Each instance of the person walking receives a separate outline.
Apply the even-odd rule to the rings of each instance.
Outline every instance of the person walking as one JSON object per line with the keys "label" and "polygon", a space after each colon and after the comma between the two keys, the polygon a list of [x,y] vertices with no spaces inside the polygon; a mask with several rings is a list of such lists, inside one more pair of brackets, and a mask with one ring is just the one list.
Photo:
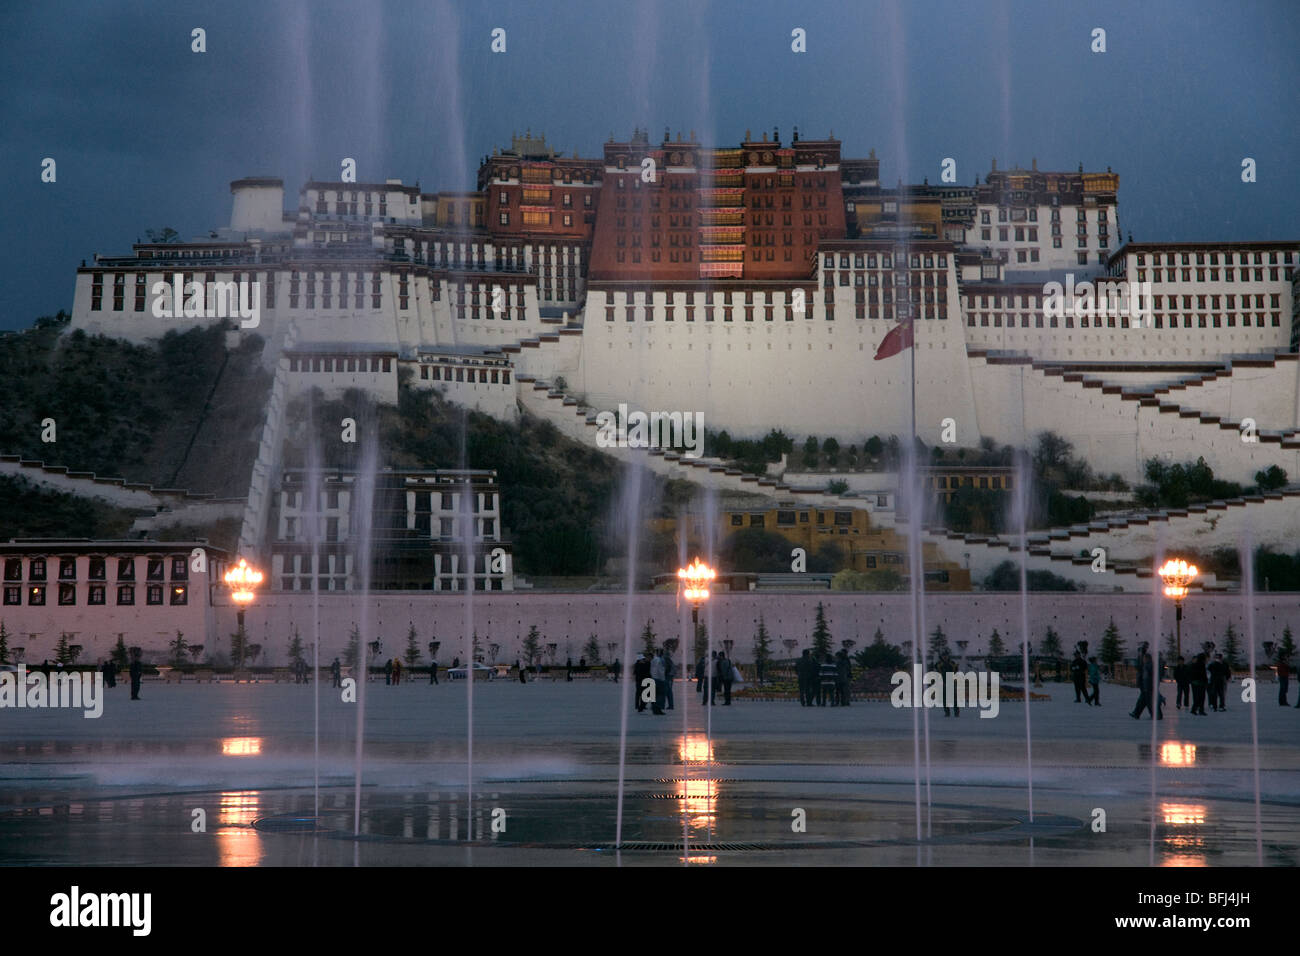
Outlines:
{"label": "person walking", "polygon": [[734,679],[734,668],[723,652],[719,652],[717,667],[718,676],[724,696],[724,706],[731,706],[731,692]]}
{"label": "person walking", "polygon": [[[1150,712],[1158,719],[1163,719],[1162,707],[1163,699],[1158,693],[1158,688],[1154,688],[1154,662],[1145,642],[1141,647],[1141,659],[1138,678],[1140,695],[1135,710],[1129,715],[1135,719],[1140,719],[1144,709]],[[1152,700],[1153,691],[1156,696],[1156,700]]]}
{"label": "person walking", "polygon": [[341,688],[341,666],[339,658],[337,656],[330,665],[330,670],[332,681],[332,688]]}
{"label": "person walking", "polygon": [[131,660],[129,668],[129,672],[131,689],[131,700],[140,700],[139,695],[142,681],[143,671],[143,665],[141,661],[141,652],[139,648],[132,648],[131,653]]}
{"label": "person walking", "polygon": [[852,676],[851,663],[846,649],[842,649],[836,654],[837,668],[837,692],[841,706],[849,706],[850,700],[850,691]]}
{"label": "person walking", "polygon": [[1180,655],[1177,660],[1173,675],[1176,683],[1176,708],[1181,710],[1184,704],[1190,706],[1191,694],[1190,667],[1186,662],[1184,657]]}
{"label": "person walking", "polygon": [[105,659],[102,663],[101,669],[105,687],[111,688],[115,687],[116,681],[116,667],[111,659]]}
{"label": "person walking", "polygon": [[1088,680],[1091,686],[1091,696],[1090,703],[1095,706],[1100,706],[1099,701],[1099,689],[1101,678],[1100,668],[1096,656],[1089,656],[1088,661],[1087,672]]}
{"label": "person walking", "polygon": [[702,694],[703,690],[706,664],[705,658],[702,654],[696,664],[695,673],[695,688],[698,694]]}
{"label": "person walking", "polygon": [[436,660],[431,660],[430,667],[430,684],[435,685],[439,684],[437,676],[438,665]]}
{"label": "person walking", "polygon": [[1216,653],[1213,661],[1208,668],[1208,672],[1211,706],[1218,712],[1226,711],[1226,687],[1231,675],[1230,669],[1223,657],[1222,653]]}
{"label": "person walking", "polygon": [[651,712],[655,715],[664,715],[663,703],[664,699],[665,668],[662,649],[658,649],[650,663],[650,674],[654,687],[654,694],[651,704]]}
{"label": "person walking", "polygon": [[1207,688],[1206,655],[1202,653],[1197,655],[1189,666],[1189,673],[1192,695],[1192,708],[1190,713],[1196,715],[1205,715],[1204,708]]}
{"label": "person walking", "polygon": [[635,708],[638,713],[645,710],[645,702],[643,698],[643,681],[650,676],[650,667],[643,654],[638,654],[633,666],[632,677],[633,675]]}
{"label": "person walking", "polygon": [[385,666],[385,685],[392,685],[393,669],[393,659],[388,659]]}
{"label": "person walking", "polygon": [[955,663],[952,659],[949,651],[945,649],[941,654],[936,666],[941,682],[941,691],[943,696],[944,716],[950,716],[950,707],[956,710],[956,714],[959,718],[960,711],[955,698],[955,685],[952,686],[952,694],[949,693],[950,683],[947,678],[948,673],[955,673],[957,669]]}
{"label": "person walking", "polygon": [[801,656],[796,663],[796,672],[798,679],[800,700],[801,706],[812,706],[813,698],[812,688],[813,682],[814,663],[809,649],[804,649]]}
{"label": "person walking", "polygon": [[817,706],[824,706],[828,703],[835,707],[834,689],[836,678],[836,667],[833,659],[829,651],[818,667],[815,678],[816,682]]}
{"label": "person walking", "polygon": [[1277,671],[1279,687],[1279,706],[1288,706],[1288,700],[1290,671],[1289,664],[1285,658],[1279,658],[1279,662],[1277,666]]}
{"label": "person walking", "polygon": [[518,673],[520,684],[526,683],[526,668],[522,666],[521,661],[517,659],[515,667]]}
{"label": "person walking", "polygon": [[1069,671],[1076,695],[1075,702],[1084,702],[1090,704],[1089,696],[1086,685],[1086,662],[1077,648],[1070,663]]}
{"label": "person walking", "polygon": [[622,667],[621,662],[617,657],[612,666],[614,682],[618,683],[621,679]]}
{"label": "person walking", "polygon": [[392,684],[396,686],[396,685],[400,684],[401,673],[402,667],[399,659],[394,659],[392,662],[393,667],[392,678]]}
{"label": "person walking", "polygon": [[566,682],[572,682],[573,678],[573,663],[571,657],[566,658]]}
{"label": "person walking", "polygon": [[666,650],[663,653],[665,673],[665,687],[664,692],[665,710],[674,710],[674,694],[673,685],[677,672],[677,668],[671,657],[671,653]]}
{"label": "person walking", "polygon": [[718,651],[712,651],[704,673],[703,705],[712,706],[716,703],[717,683],[717,663]]}

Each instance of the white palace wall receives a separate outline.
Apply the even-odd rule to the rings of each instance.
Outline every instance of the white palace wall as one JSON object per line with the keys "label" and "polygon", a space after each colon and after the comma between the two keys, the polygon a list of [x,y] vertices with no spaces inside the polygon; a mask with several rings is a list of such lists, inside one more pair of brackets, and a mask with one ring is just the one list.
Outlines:
{"label": "white palace wall", "polygon": [[[785,292],[775,292],[775,320],[765,321],[758,306],[755,321],[743,322],[743,307],[735,308],[739,321],[704,321],[705,306],[695,305],[695,322],[685,322],[684,293],[674,293],[674,322],[665,321],[668,292],[654,292],[652,306],[636,306],[634,322],[625,321],[626,292],[592,289],[586,307],[581,370],[572,388],[587,393],[589,405],[605,409],[626,402],[630,409],[703,412],[706,428],[727,430],[735,437],[759,437],[775,426],[795,435],[833,436],[844,442],[858,442],[869,434],[908,434],[910,413],[909,352],[876,362],[873,354],[895,322],[853,318],[852,289],[837,289],[835,321],[826,321],[820,288],[804,316],[785,321]],[[943,418],[963,419],[974,401],[960,322],[917,319],[917,432],[928,443],[938,442]],[[975,435],[959,433],[958,443],[974,444]],[[615,321],[605,320],[606,304],[615,306]]]}
{"label": "white palace wall", "polygon": [[[1028,364],[991,363],[984,357],[972,356],[969,365],[974,387],[977,421],[981,434],[993,437],[1000,444],[1023,445],[1040,431],[1053,430],[1074,442],[1076,453],[1101,474],[1119,473],[1131,481],[1141,479],[1145,461],[1151,457],[1178,462],[1203,456],[1218,477],[1253,485],[1255,472],[1276,463],[1292,476],[1300,475],[1300,448],[1287,448],[1275,443],[1244,443],[1236,427],[1225,428],[1109,393],[1037,371]],[[1281,398],[1274,396],[1258,404],[1237,406],[1264,409],[1260,414],[1276,414]],[[1288,384],[1286,375],[1277,376],[1283,392]],[[1269,390],[1260,389],[1262,400]]]}

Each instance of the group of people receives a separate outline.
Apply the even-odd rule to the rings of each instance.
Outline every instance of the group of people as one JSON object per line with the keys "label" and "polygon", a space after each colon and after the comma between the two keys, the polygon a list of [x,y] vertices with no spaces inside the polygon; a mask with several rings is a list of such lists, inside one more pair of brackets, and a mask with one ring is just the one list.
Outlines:
{"label": "group of people", "polygon": [[1101,678],[1101,670],[1096,656],[1086,656],[1087,642],[1081,642],[1076,646],[1069,670],[1076,696],[1075,702],[1080,702],[1099,707],[1099,693]]}
{"label": "group of people", "polygon": [[695,671],[696,689],[701,696],[703,705],[710,706],[716,705],[717,694],[722,693],[724,699],[723,706],[730,706],[733,683],[738,679],[738,673],[734,665],[726,656],[725,652],[713,651],[709,660],[702,655],[698,660]]}
{"label": "group of people", "polygon": [[[648,703],[652,714],[662,715],[673,708],[673,681],[678,672],[669,652],[660,647],[649,659],[643,654],[638,654],[633,666],[635,708],[638,713],[645,712]],[[646,679],[653,680],[653,692],[648,702],[643,690]]]}
{"label": "group of people", "polygon": [[[130,661],[127,669],[129,674],[131,690],[131,700],[139,700],[144,668],[140,648],[136,647],[131,649]],[[115,688],[118,669],[117,663],[110,659],[101,659],[99,666],[104,688]],[[48,678],[51,667],[50,662],[46,659],[40,669]]]}
{"label": "group of people", "polygon": [[[1205,706],[1207,698],[1212,709],[1217,712],[1226,711],[1226,689],[1231,677],[1231,669],[1221,653],[1212,653],[1208,650],[1198,654],[1189,662],[1180,654],[1173,669],[1173,677],[1177,688],[1176,709],[1182,710],[1186,705],[1191,715],[1206,715]],[[1153,709],[1156,719],[1163,719],[1163,706],[1166,702],[1165,698],[1157,693],[1156,707],[1151,707],[1154,682],[1154,661],[1145,642],[1139,649],[1138,685],[1139,697],[1136,705],[1130,716],[1138,720],[1145,710],[1150,715]]]}
{"label": "group of people", "polygon": [[[390,685],[399,684],[402,676],[402,666],[399,660],[391,659],[387,662],[385,669],[385,684]],[[332,688],[340,688],[342,684],[342,665],[340,659],[336,656],[329,666]],[[438,685],[438,665],[436,660],[430,663],[430,685]],[[295,673],[298,678],[295,682],[305,682],[306,678],[307,666],[304,660],[301,664],[301,673],[295,666]],[[460,666],[458,657],[452,667]]]}
{"label": "group of people", "polygon": [[842,649],[834,655],[827,653],[821,662],[810,650],[806,648],[796,663],[796,672],[801,706],[848,706],[850,702],[850,691],[852,679],[852,669],[847,651]]}
{"label": "group of people", "polygon": [[1226,711],[1226,688],[1231,676],[1231,670],[1221,653],[1215,653],[1212,660],[1207,652],[1201,652],[1189,663],[1179,655],[1173,674],[1177,689],[1176,708],[1181,709],[1184,704],[1191,703],[1189,714],[1204,715],[1207,695],[1212,709],[1217,712]]}

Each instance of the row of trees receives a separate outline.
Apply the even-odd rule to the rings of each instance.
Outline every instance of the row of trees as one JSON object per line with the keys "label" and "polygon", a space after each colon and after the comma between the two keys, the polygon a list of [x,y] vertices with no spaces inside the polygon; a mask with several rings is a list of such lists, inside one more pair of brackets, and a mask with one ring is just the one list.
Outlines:
{"label": "row of trees", "polygon": [[1273,491],[1288,484],[1288,473],[1275,464],[1255,473],[1255,486],[1247,487],[1237,483],[1216,478],[1211,468],[1201,456],[1196,461],[1170,464],[1153,457],[1146,462],[1144,471],[1147,483],[1137,488],[1137,498],[1142,505],[1152,508],[1182,508],[1190,504],[1218,499],[1231,498],[1260,491]]}

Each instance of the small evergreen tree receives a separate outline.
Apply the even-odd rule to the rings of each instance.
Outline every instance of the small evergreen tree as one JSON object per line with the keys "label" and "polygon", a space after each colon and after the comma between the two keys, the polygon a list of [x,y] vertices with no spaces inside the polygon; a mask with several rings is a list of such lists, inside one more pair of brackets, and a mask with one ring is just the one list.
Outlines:
{"label": "small evergreen tree", "polygon": [[945,652],[950,652],[950,648],[948,643],[947,638],[940,625],[936,625],[935,630],[930,634],[928,646],[928,656],[931,663],[939,660]]}
{"label": "small evergreen tree", "polygon": [[1063,650],[1059,636],[1050,625],[1047,629],[1040,647],[1040,652],[1041,656],[1049,658],[1055,661],[1059,661],[1063,655]]}
{"label": "small evergreen tree", "polygon": [[245,629],[241,628],[231,635],[231,655],[233,665],[237,668],[242,668],[247,654],[247,637]]}
{"label": "small evergreen tree", "polygon": [[589,665],[595,665],[601,663],[600,647],[597,635],[593,632],[584,648],[584,654]]}
{"label": "small evergreen tree", "polygon": [[700,622],[698,628],[694,645],[694,657],[696,661],[706,656],[708,651],[708,645],[709,637],[706,622]]}
{"label": "small evergreen tree", "polygon": [[120,669],[126,669],[129,665],[129,656],[127,647],[125,644],[123,634],[119,634],[117,642],[110,655],[112,662]]}
{"label": "small evergreen tree", "polygon": [[643,641],[643,652],[648,659],[653,657],[656,649],[656,635],[652,627],[653,621],[651,618],[646,623],[641,636]]}
{"label": "small evergreen tree", "polygon": [[69,638],[67,632],[62,632],[55,648],[55,662],[61,666],[71,661],[71,654],[69,646]]}
{"label": "small evergreen tree", "polygon": [[305,663],[304,644],[300,636],[298,629],[295,627],[292,638],[290,639],[288,647],[288,657],[291,665],[299,665]]}
{"label": "small evergreen tree", "polygon": [[540,635],[536,625],[531,625],[522,645],[526,666],[532,666],[540,651]]}
{"label": "small evergreen tree", "polygon": [[819,446],[817,439],[813,436],[809,436],[806,440],[804,446],[803,461],[806,468],[810,470],[815,468],[818,462]]}
{"label": "small evergreen tree", "polygon": [[421,654],[417,638],[417,632],[412,622],[408,631],[406,649],[403,656],[404,661],[408,669],[414,669],[418,664]]}
{"label": "small evergreen tree", "polygon": [[758,628],[755,635],[753,647],[754,651],[754,662],[757,669],[762,670],[771,658],[771,640],[765,626],[764,618],[761,613],[758,622]]}
{"label": "small evergreen tree", "polygon": [[989,638],[987,653],[987,657],[994,658],[1004,656],[1006,652],[1005,644],[998,630],[995,628]]}
{"label": "small evergreen tree", "polygon": [[1229,621],[1224,636],[1224,643],[1221,651],[1225,662],[1231,670],[1236,671],[1244,664],[1240,659],[1241,649],[1240,641],[1237,633]]}
{"label": "small evergreen tree", "polygon": [[360,663],[361,647],[361,637],[358,625],[354,624],[349,634],[349,638],[344,653],[344,663],[351,667],[355,667]]}
{"label": "small evergreen tree", "polygon": [[1099,650],[1100,662],[1109,668],[1122,661],[1125,651],[1125,643],[1112,617],[1109,622],[1103,634]]}
{"label": "small evergreen tree", "polygon": [[169,642],[170,653],[170,661],[173,667],[178,668],[185,666],[186,662],[185,658],[188,648],[188,646],[181,631],[177,630],[175,639]]}
{"label": "small evergreen tree", "polygon": [[4,624],[3,620],[0,620],[0,664],[5,664],[9,663],[8,658],[8,634]]}
{"label": "small evergreen tree", "polygon": [[908,665],[900,647],[886,642],[882,630],[878,627],[875,632],[872,642],[854,655],[854,662],[863,669],[880,668],[897,669]]}
{"label": "small evergreen tree", "polygon": [[831,653],[832,636],[826,620],[825,612],[823,603],[819,602],[816,612],[815,623],[812,635],[813,653],[820,663]]}
{"label": "small evergreen tree", "polygon": [[1176,665],[1178,654],[1178,647],[1177,638],[1174,632],[1167,632],[1163,654],[1163,659],[1168,662],[1172,662]]}
{"label": "small evergreen tree", "polygon": [[1282,640],[1274,652],[1278,661],[1289,661],[1295,656],[1297,649],[1293,639],[1292,632],[1288,624],[1283,629]]}

